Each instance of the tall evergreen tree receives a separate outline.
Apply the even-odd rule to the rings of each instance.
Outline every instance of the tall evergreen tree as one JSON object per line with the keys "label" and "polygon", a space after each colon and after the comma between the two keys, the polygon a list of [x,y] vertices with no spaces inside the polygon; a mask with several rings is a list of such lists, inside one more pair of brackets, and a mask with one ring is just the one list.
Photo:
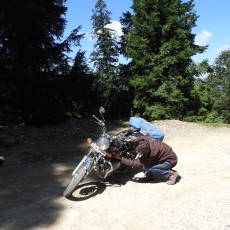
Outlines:
{"label": "tall evergreen tree", "polygon": [[118,93],[117,84],[118,79],[117,75],[117,71],[118,67],[117,66],[118,58],[119,52],[118,54],[117,39],[116,41],[115,31],[108,27],[111,22],[111,17],[110,19],[111,12],[107,10],[106,3],[102,0],[97,0],[95,7],[93,10],[93,14],[91,18],[92,22],[93,35],[96,41],[94,46],[94,50],[91,54],[91,61],[94,65],[97,79],[97,85],[99,92],[99,100],[103,105],[109,109],[115,99],[117,91]]}
{"label": "tall evergreen tree", "polygon": [[207,59],[206,59],[201,62],[197,63],[193,62],[190,65],[190,70],[191,74],[195,77],[194,87],[191,92],[192,101],[191,99],[190,102],[191,107],[185,119],[187,121],[203,121],[207,120],[208,113],[209,113],[212,107],[213,101],[210,93],[211,89],[210,85],[206,82],[206,76],[213,71],[209,64]]}
{"label": "tall evergreen tree", "polygon": [[73,31],[69,37],[62,43],[60,40],[64,31],[66,21],[64,17],[66,10],[65,4],[66,0],[43,0],[39,1],[25,0],[20,1],[10,0],[2,2],[0,10],[0,82],[1,97],[0,101],[5,105],[1,107],[2,116],[9,120],[10,115],[12,118],[12,122],[16,120],[27,123],[33,123],[48,122],[61,114],[64,115],[64,110],[63,92],[61,84],[64,75],[69,73],[69,69],[68,58],[66,54],[70,51],[70,43],[74,42],[78,43],[81,37],[78,33],[79,28]]}
{"label": "tall evergreen tree", "polygon": [[192,30],[198,17],[194,10],[194,1],[190,0],[186,2],[179,0],[134,0],[132,8],[134,12],[131,18],[132,22],[132,26],[128,33],[125,37],[126,45],[125,53],[132,59],[132,66],[131,68],[133,75],[131,83],[135,90],[134,108],[141,114],[151,119],[181,118],[186,115],[191,100],[190,93],[193,87],[194,79],[190,73],[189,66],[192,61],[191,57],[198,53],[202,53],[206,48],[194,44],[195,35]]}
{"label": "tall evergreen tree", "polygon": [[81,117],[86,116],[96,107],[97,103],[97,93],[95,88],[94,87],[95,76],[94,75],[90,69],[86,62],[85,53],[85,51],[83,51],[79,50],[76,55],[74,61],[74,63],[71,69],[69,78],[68,79],[67,83],[68,87],[65,88],[69,91],[65,93],[69,98],[68,103],[70,103],[68,107],[68,112],[71,117]]}
{"label": "tall evergreen tree", "polygon": [[212,73],[208,75],[207,80],[208,84],[210,85],[212,89],[211,93],[213,101],[212,116],[213,121],[221,121],[229,124],[230,122],[230,68],[230,49],[224,51],[223,50],[217,58],[216,58],[214,63],[212,66],[213,71]]}

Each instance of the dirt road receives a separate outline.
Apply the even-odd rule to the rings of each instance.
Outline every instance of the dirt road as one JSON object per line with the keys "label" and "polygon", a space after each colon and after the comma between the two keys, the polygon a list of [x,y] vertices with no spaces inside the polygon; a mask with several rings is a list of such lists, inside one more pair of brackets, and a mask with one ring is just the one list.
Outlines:
{"label": "dirt road", "polygon": [[[0,230],[7,230],[97,230],[148,230],[152,229],[163,230],[169,230],[173,229],[180,230],[230,230],[230,128],[223,127],[213,128],[195,124],[176,121],[160,121],[155,124],[165,133],[164,142],[170,145],[178,155],[179,161],[175,169],[179,172],[181,179],[177,184],[170,186],[165,183],[148,183],[142,184],[133,182],[131,178],[140,172],[131,169],[125,173],[116,175],[116,177],[102,183],[91,177],[81,185],[73,195],[72,200],[64,198],[62,193],[69,181],[72,170],[81,159],[85,145],[82,140],[94,134],[94,128],[85,122],[80,122],[73,120],[60,125],[41,128],[15,127],[8,128],[0,127],[0,134],[6,134],[17,138],[20,142],[10,147],[0,147],[0,154],[6,157],[6,165],[0,169]],[[113,125],[110,130],[115,130]]]}

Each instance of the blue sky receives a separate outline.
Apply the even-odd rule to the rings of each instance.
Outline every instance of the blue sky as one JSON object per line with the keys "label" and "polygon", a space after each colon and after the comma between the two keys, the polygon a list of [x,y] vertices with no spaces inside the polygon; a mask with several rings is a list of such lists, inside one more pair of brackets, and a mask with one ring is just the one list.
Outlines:
{"label": "blue sky", "polygon": [[[228,23],[230,22],[230,16],[229,12],[230,6],[230,0],[195,0],[195,11],[199,17],[196,23],[197,26],[193,28],[193,33],[196,34],[196,44],[201,45],[209,45],[208,49],[203,54],[199,54],[193,57],[193,60],[197,62],[201,61],[204,59],[208,59],[210,64],[213,64],[214,60],[222,50],[230,48],[230,31]],[[82,27],[81,32],[85,33],[85,37],[81,42],[81,49],[87,51],[87,54],[91,53],[93,46],[93,42],[91,36],[91,32],[92,26],[91,22],[92,10],[95,6],[97,0],[67,0],[67,4],[68,10],[66,16],[67,21],[68,21],[66,26],[65,35],[69,34],[71,30],[81,25]],[[110,26],[114,29],[120,33],[119,19],[123,12],[129,11],[131,6],[133,2],[132,0],[104,0],[107,5],[107,8],[111,13],[112,24]],[[76,51],[76,49],[73,49],[73,55]]]}

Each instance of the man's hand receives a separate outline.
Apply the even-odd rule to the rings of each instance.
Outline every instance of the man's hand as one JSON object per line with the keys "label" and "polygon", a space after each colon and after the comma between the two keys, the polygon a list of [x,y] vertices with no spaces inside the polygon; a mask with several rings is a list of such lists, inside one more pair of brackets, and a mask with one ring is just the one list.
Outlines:
{"label": "man's hand", "polygon": [[122,156],[119,154],[115,153],[114,156],[115,159],[120,160],[122,159]]}

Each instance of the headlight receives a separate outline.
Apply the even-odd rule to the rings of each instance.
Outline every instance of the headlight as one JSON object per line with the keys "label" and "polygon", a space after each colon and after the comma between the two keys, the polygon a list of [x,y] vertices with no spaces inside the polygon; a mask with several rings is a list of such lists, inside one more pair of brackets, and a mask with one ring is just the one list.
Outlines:
{"label": "headlight", "polygon": [[104,137],[100,137],[97,142],[97,146],[98,145],[100,149],[105,150],[107,150],[109,148],[110,144],[110,142],[108,138]]}

